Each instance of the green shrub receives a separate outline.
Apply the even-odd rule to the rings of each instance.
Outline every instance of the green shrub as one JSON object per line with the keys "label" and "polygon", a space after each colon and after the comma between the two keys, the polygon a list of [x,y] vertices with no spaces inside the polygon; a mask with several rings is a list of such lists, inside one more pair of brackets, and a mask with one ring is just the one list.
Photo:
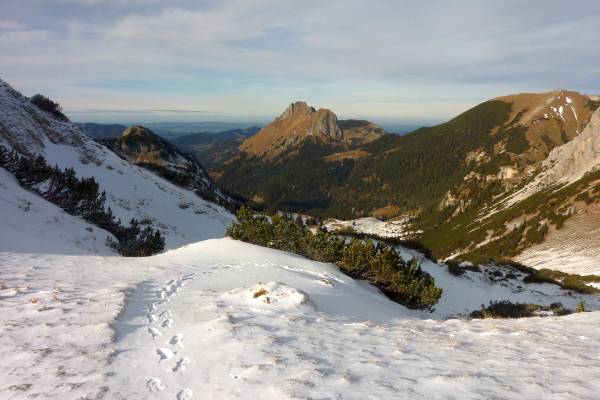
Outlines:
{"label": "green shrub", "polygon": [[57,118],[64,121],[68,121],[68,119],[62,112],[62,107],[57,103],[53,101],[47,97],[40,94],[37,94],[30,98],[30,102],[35,105],[39,108],[54,115]]}
{"label": "green shrub", "polygon": [[563,289],[567,290],[571,290],[578,293],[589,294],[599,293],[600,291],[594,287],[588,285],[587,283],[600,281],[600,277],[592,275],[583,276],[575,274],[569,274],[564,272],[546,269],[540,269],[522,279],[526,283],[550,283],[558,285]]}
{"label": "green shrub", "polygon": [[570,310],[564,308],[562,304],[558,302],[551,304],[547,306],[530,303],[513,303],[507,300],[501,301],[490,301],[489,306],[485,307],[482,303],[481,309],[470,313],[471,318],[479,319],[494,318],[523,318],[536,316],[539,311],[551,312],[555,316],[560,316],[570,314]]}
{"label": "green shrub", "polygon": [[431,310],[441,297],[442,289],[436,287],[433,277],[423,271],[416,260],[405,262],[393,247],[381,242],[375,244],[373,240],[359,240],[355,238],[347,242],[336,234],[329,233],[322,229],[314,234],[303,225],[286,216],[277,214],[270,216],[254,213],[245,207],[241,207],[237,214],[237,219],[228,229],[227,233],[231,238],[259,245],[296,253],[317,261],[334,263],[345,273],[356,279],[365,279],[376,285],[391,299],[409,308]]}
{"label": "green shrub", "polygon": [[[68,168],[61,170],[58,166],[50,167],[43,156],[32,158],[25,157],[14,151],[10,151],[5,147],[0,145],[0,166],[5,168],[14,175],[21,185],[33,191],[62,209],[69,214],[77,216],[92,224],[113,234],[117,240],[107,239],[107,244],[115,249],[123,256],[147,256],[158,253],[164,249],[165,242],[159,230],[154,230],[151,225],[141,230],[140,223],[133,218],[128,226],[124,226],[114,215],[110,207],[106,207],[106,193],[99,190],[99,186],[93,177],[89,178],[79,178],[73,168]],[[43,191],[39,188],[44,182],[46,187]]]}
{"label": "green shrub", "polygon": [[455,276],[462,276],[466,271],[465,269],[460,266],[460,263],[454,260],[446,260],[444,263],[446,266],[449,273]]}

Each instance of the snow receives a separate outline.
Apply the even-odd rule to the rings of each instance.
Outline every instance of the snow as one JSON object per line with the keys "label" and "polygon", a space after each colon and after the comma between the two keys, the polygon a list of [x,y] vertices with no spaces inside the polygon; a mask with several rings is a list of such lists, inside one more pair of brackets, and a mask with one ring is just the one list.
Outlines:
{"label": "snow", "polygon": [[[450,398],[593,399],[600,388],[598,355],[600,312],[519,320],[471,321],[445,318],[458,310],[478,308],[481,301],[515,295],[517,300],[563,301],[571,305],[580,299],[558,294],[540,284],[522,293],[472,274],[461,278],[448,275],[442,267],[425,260],[423,268],[436,274],[436,280],[446,291],[434,314],[412,311],[388,300],[365,282],[353,281],[332,265],[310,261],[299,256],[226,239],[216,239],[193,244],[156,256],[136,259],[90,255],[59,255],[0,253],[1,278],[0,309],[4,319],[0,329],[0,399],[55,398],[156,399],[313,398],[393,398],[440,399]],[[590,309],[600,309],[597,298],[586,298]],[[404,250],[403,257],[412,257],[415,253]]]}
{"label": "snow", "polygon": [[559,106],[558,111],[559,114],[562,120],[565,121],[565,119],[563,115],[563,106]]}
{"label": "snow", "polygon": [[415,233],[414,231],[407,231],[408,227],[408,218],[402,217],[387,221],[382,221],[373,217],[366,217],[352,220],[345,220],[330,219],[325,222],[325,227],[330,231],[334,231],[346,229],[353,229],[356,233],[373,234],[382,237],[390,237],[403,238]]}
{"label": "snow", "polygon": [[551,229],[543,242],[532,246],[516,257],[516,260],[524,264],[538,269],[544,268],[561,270],[565,272],[585,275],[590,274],[600,275],[600,256],[598,250],[600,246],[600,207],[596,204],[578,206],[580,210],[565,221],[564,226],[559,230]]}
{"label": "snow", "polygon": [[107,191],[107,202],[117,217],[127,222],[134,217],[139,220],[150,219],[155,227],[159,228],[166,237],[166,248],[173,248],[200,240],[210,238],[222,237],[233,216],[225,209],[202,199],[193,192],[180,188],[147,170],[132,165],[122,160],[109,150],[100,147],[95,157],[102,157],[100,167],[95,163],[81,163],[79,148],[47,142],[44,151],[50,165],[57,164],[63,168],[71,166],[75,168],[79,176],[94,176],[101,189]]}
{"label": "snow", "polygon": [[[446,267],[440,265],[427,259],[420,259],[422,268],[435,278],[436,285],[443,288],[443,294],[433,313],[429,317],[442,319],[451,317],[468,315],[469,312],[479,308],[481,304],[488,305],[490,301],[499,301],[509,299],[513,302],[543,304],[548,305],[554,302],[561,302],[566,308],[575,309],[578,303],[583,300],[593,309],[600,309],[600,298],[596,296],[588,296],[565,292],[556,285],[538,284],[524,284],[521,279],[504,279],[491,278],[485,274],[470,271],[466,271],[462,277],[453,276],[446,271]],[[402,249],[401,256],[407,260],[420,255],[414,250]],[[492,265],[482,267],[489,271],[507,271]],[[518,277],[524,275],[517,271],[512,271]]]}

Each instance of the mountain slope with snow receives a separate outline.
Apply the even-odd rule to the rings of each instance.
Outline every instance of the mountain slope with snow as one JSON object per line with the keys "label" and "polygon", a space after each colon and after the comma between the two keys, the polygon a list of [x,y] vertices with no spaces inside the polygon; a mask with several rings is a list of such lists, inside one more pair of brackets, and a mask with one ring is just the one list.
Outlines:
{"label": "mountain slope with snow", "polygon": [[27,155],[39,154],[45,157],[50,165],[57,165],[62,168],[73,167],[79,177],[94,177],[101,189],[107,192],[107,202],[116,216],[127,222],[132,218],[150,222],[164,234],[167,248],[174,248],[182,245],[209,238],[222,237],[232,218],[231,214],[223,208],[200,198],[195,193],[177,186],[147,170],[130,164],[105,147],[84,134],[77,126],[69,122],[58,120],[48,113],[38,108],[4,82],[0,81],[0,143]]}
{"label": "mountain slope with snow", "polygon": [[221,191],[212,180],[205,169],[192,154],[184,154],[171,144],[143,126],[132,126],[125,129],[120,137],[115,138],[101,139],[100,142],[108,147],[121,157],[133,164],[138,165],[150,170],[181,187],[193,191],[206,200],[215,202],[225,206],[235,204],[233,200]]}

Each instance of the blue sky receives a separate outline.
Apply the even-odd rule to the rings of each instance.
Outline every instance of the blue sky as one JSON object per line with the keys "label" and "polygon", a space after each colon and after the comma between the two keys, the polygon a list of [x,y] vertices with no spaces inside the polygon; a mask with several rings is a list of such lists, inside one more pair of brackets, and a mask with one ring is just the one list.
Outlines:
{"label": "blue sky", "polygon": [[233,0],[229,1],[100,0],[2,0],[0,16],[0,77],[28,96],[41,91],[60,102],[71,119],[106,122],[183,121],[266,121],[279,114],[291,101],[304,100],[316,107],[330,108],[343,118],[364,118],[386,123],[427,123],[445,120],[486,99],[510,93],[564,88],[600,95],[600,2],[595,1],[334,1]]}

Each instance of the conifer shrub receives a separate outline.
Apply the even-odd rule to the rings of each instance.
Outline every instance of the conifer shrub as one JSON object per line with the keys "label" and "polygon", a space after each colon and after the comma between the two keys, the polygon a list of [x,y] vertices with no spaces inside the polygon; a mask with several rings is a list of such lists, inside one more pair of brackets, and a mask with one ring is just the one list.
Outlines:
{"label": "conifer shrub", "polygon": [[39,108],[54,115],[57,118],[63,121],[68,121],[68,118],[63,114],[62,110],[62,106],[56,102],[45,96],[40,94],[36,94],[30,98],[30,102],[35,105]]}
{"label": "conifer shrub", "polygon": [[135,219],[130,220],[129,226],[123,225],[120,220],[115,217],[110,207],[106,207],[106,195],[104,191],[100,192],[98,184],[93,177],[89,178],[79,178],[73,168],[60,169],[58,166],[50,167],[43,156],[39,156],[32,158],[25,157],[0,145],[0,165],[15,175],[20,185],[35,192],[45,199],[61,208],[70,215],[78,216],[90,223],[113,234],[117,241],[107,238],[107,244],[116,249],[122,256],[147,256],[158,253],[164,249],[165,241],[158,229],[154,229],[149,225],[142,229],[139,222]]}
{"label": "conifer shrub", "polygon": [[550,283],[558,285],[565,290],[570,290],[578,293],[587,294],[592,294],[599,293],[600,290],[587,284],[594,282],[600,282],[600,277],[593,275],[583,275],[571,274],[559,271],[544,269],[540,269],[522,279],[526,283]]}
{"label": "conifer shrub", "polygon": [[470,313],[470,317],[476,319],[499,318],[524,318],[543,315],[541,312],[550,312],[555,316],[561,316],[570,314],[572,311],[565,308],[563,306],[560,302],[553,303],[549,305],[541,305],[530,303],[513,303],[507,300],[501,301],[490,301],[489,306],[481,305],[481,309]]}
{"label": "conifer shrub", "polygon": [[231,238],[263,246],[291,252],[305,256],[316,261],[334,263],[345,273],[354,278],[367,280],[379,287],[390,299],[413,309],[432,310],[442,294],[442,289],[435,286],[434,278],[423,271],[416,260],[404,261],[393,247],[381,242],[376,243],[372,240],[361,240],[354,238],[348,241],[321,228],[314,234],[302,224],[287,216],[275,214],[271,216],[255,213],[245,207],[241,207],[237,214],[237,219],[228,229],[227,233]]}
{"label": "conifer shrub", "polygon": [[446,266],[449,273],[455,276],[462,276],[466,271],[465,269],[460,266],[460,263],[454,260],[447,260],[443,262]]}

